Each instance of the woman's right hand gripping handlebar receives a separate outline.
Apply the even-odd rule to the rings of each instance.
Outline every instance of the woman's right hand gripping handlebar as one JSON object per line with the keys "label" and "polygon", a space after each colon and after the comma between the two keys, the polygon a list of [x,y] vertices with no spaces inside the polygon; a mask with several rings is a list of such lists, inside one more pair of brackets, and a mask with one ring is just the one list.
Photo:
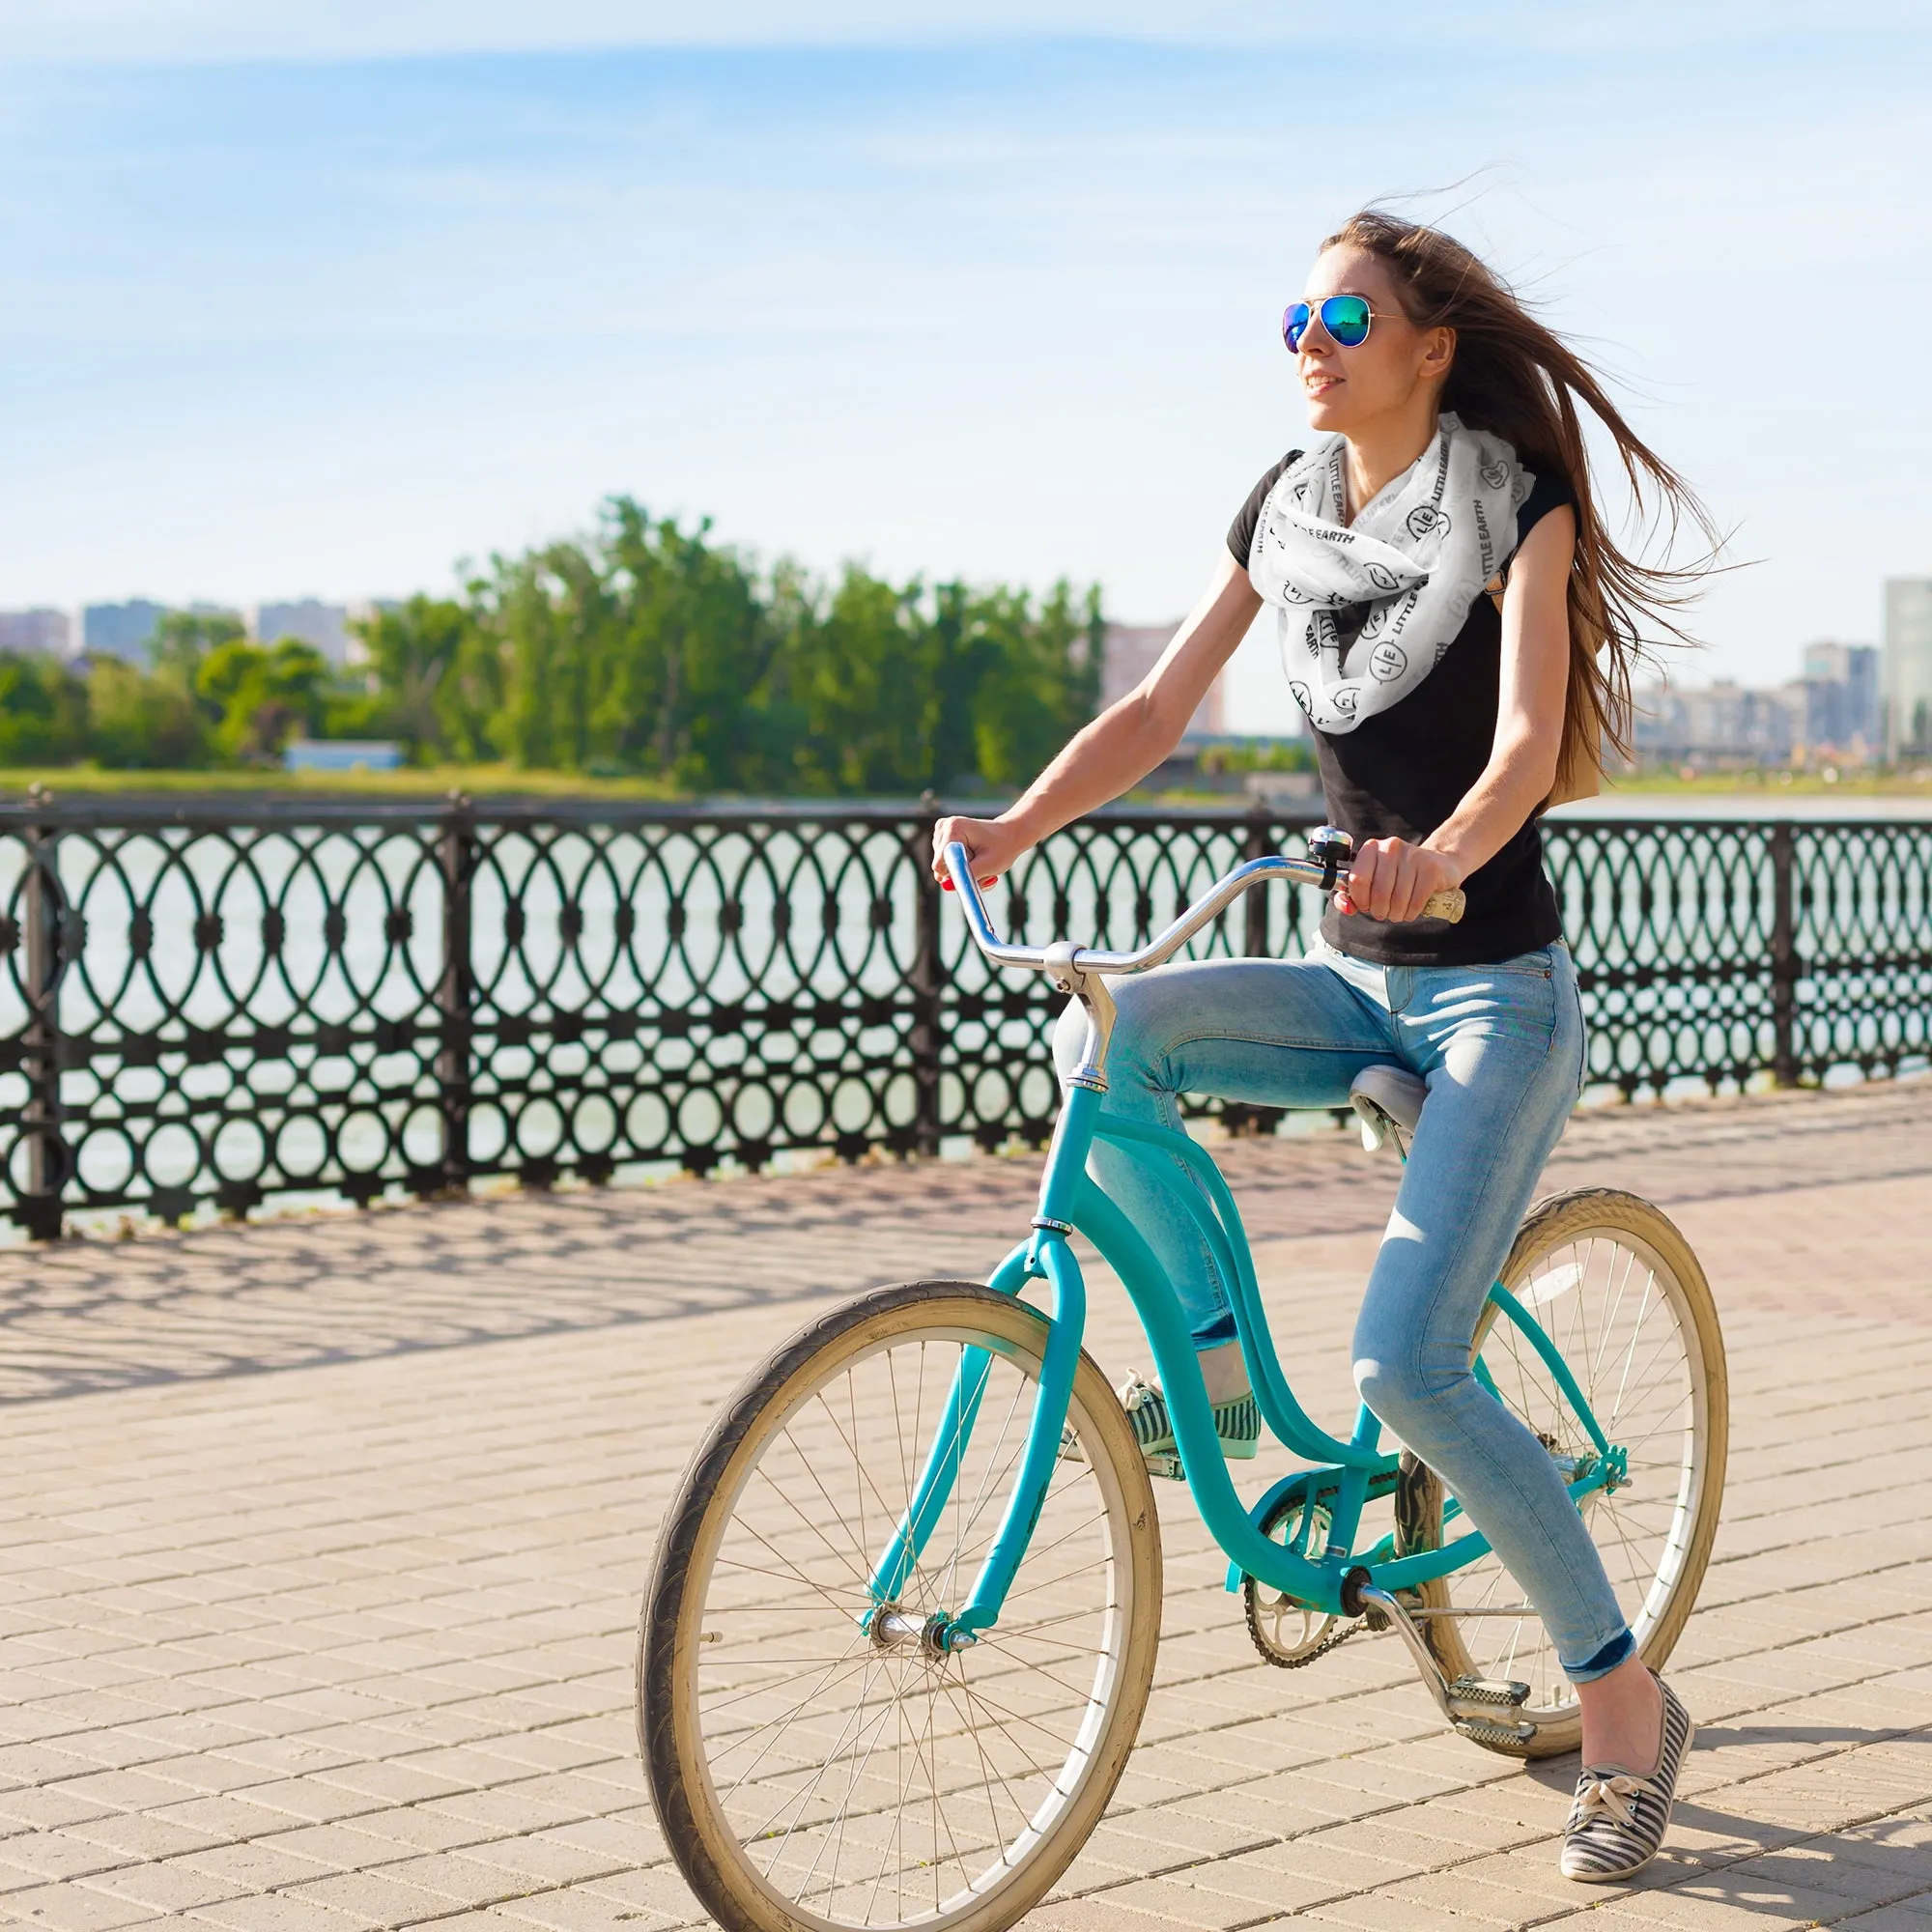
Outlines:
{"label": "woman's right hand gripping handlebar", "polygon": [[945,862],[946,845],[955,840],[965,846],[975,878],[981,888],[988,888],[1009,871],[1033,842],[1002,820],[951,815],[940,818],[934,827],[931,867],[933,874],[946,892],[953,889]]}

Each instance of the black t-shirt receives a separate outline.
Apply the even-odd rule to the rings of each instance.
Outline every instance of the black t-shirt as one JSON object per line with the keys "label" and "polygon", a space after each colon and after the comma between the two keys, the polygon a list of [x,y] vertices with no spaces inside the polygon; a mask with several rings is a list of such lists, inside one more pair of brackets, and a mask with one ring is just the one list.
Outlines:
{"label": "black t-shirt", "polygon": [[[1346,733],[1329,733],[1310,723],[1329,820],[1356,840],[1389,837],[1421,842],[1449,818],[1484,771],[1492,751],[1499,705],[1501,621],[1493,599],[1479,593],[1452,645],[1420,686]],[[1454,926],[1434,920],[1399,924],[1326,909],[1321,928],[1326,941],[1353,956],[1385,965],[1463,965],[1497,961],[1550,944],[1562,935],[1554,894],[1543,867],[1539,826],[1534,814],[1503,848],[1463,882],[1467,900],[1464,918]],[[1259,480],[1229,529],[1229,549],[1245,570],[1266,496],[1298,451],[1291,451]],[[1539,474],[1518,516],[1518,547],[1545,514],[1576,500],[1566,478],[1554,469]]]}

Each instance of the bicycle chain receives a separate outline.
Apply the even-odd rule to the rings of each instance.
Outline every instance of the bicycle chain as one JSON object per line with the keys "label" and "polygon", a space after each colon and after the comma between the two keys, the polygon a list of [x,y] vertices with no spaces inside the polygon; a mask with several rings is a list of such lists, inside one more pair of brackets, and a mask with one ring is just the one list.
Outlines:
{"label": "bicycle chain", "polygon": [[1250,1634],[1264,1660],[1277,1667],[1295,1669],[1311,1664],[1367,1628],[1366,1618],[1347,1626],[1323,1637],[1303,1654],[1291,1658],[1278,1655],[1265,1648],[1251,1623]]}

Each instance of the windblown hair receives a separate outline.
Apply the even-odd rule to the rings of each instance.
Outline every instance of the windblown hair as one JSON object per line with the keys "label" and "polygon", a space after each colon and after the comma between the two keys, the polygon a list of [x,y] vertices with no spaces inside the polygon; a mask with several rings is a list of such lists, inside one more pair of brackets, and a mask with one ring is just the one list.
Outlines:
{"label": "windblown hair", "polygon": [[1646,563],[1623,551],[1606,531],[1592,490],[1580,410],[1587,409],[1608,433],[1642,518],[1662,511],[1671,538],[1688,519],[1716,553],[1720,539],[1709,514],[1679,473],[1636,436],[1588,363],[1527,310],[1513,290],[1469,249],[1444,233],[1372,208],[1354,215],[1321,246],[1352,245],[1375,255],[1391,270],[1407,318],[1420,327],[1448,327],[1457,332],[1454,357],[1440,408],[1510,442],[1532,473],[1560,469],[1576,496],[1577,535],[1568,591],[1570,668],[1555,800],[1592,789],[1605,744],[1629,754],[1634,670],[1659,632],[1690,643],[1676,614],[1692,596],[1709,561],[1686,569]]}

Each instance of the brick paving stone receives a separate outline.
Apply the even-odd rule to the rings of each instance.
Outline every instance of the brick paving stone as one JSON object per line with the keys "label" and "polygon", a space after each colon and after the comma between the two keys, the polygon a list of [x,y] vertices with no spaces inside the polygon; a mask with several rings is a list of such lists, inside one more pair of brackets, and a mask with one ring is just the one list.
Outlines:
{"label": "brick paving stone", "polygon": [[[711,1406],[774,1338],[870,1280],[981,1272],[1031,1213],[1033,1157],[598,1193],[567,1190],[0,1256],[0,1919],[81,1931],[168,1918],[236,1932],[334,1932],[431,1921],[451,1929],[698,1924],[645,1802],[632,1736],[630,1649],[658,1519]],[[1158,1485],[1168,1578],[1159,1675],[1139,1749],[1102,1831],[1033,1923],[1058,1931],[1277,1922],[1398,1927],[1590,1923],[1599,1927],[1932,1926],[1932,1519],[1909,1487],[1860,1483],[1931,1449],[1932,1309],[1918,1258],[1932,1247],[1932,1081],[1579,1117],[1549,1166],[1548,1185],[1625,1184],[1661,1201],[1705,1259],[1727,1326],[1734,1421],[1730,1493],[1710,1576],[1672,1673],[1703,1724],[1669,1853],[1634,1891],[1565,1888],[1552,1869],[1573,1767],[1517,1767],[1446,1735],[1394,1643],[1353,1642],[1306,1672],[1271,1671],[1252,1657],[1216,1554],[1180,1489]],[[1295,1379],[1330,1425],[1346,1417],[1348,1331],[1395,1178],[1335,1134],[1218,1146],[1252,1231],[1264,1297],[1293,1318]],[[1119,1292],[1096,1270],[1089,1343],[1110,1376],[1148,1358]]]}
{"label": "brick paving stone", "polygon": [[122,1926],[156,1921],[165,1916],[157,1909],[90,1888],[81,1882],[44,1886],[30,1891],[16,1891],[6,1894],[6,1911],[15,1923],[49,1928],[49,1932],[115,1932]]}
{"label": "brick paving stone", "polygon": [[1361,1932],[1468,1932],[1472,1924],[1496,1923],[1478,1915],[1464,1915],[1417,1898],[1371,1891],[1352,1898],[1322,1905],[1298,1916],[1316,1924],[1348,1925]]}
{"label": "brick paving stone", "polygon": [[222,1881],[181,1861],[129,1865],[89,1880],[90,1889],[171,1915],[245,1894],[245,1889],[232,1881]]}
{"label": "brick paving stone", "polygon": [[311,1900],[285,1893],[263,1893],[206,1906],[187,1916],[203,1923],[228,1928],[228,1932],[349,1932],[368,1921],[335,1912]]}

